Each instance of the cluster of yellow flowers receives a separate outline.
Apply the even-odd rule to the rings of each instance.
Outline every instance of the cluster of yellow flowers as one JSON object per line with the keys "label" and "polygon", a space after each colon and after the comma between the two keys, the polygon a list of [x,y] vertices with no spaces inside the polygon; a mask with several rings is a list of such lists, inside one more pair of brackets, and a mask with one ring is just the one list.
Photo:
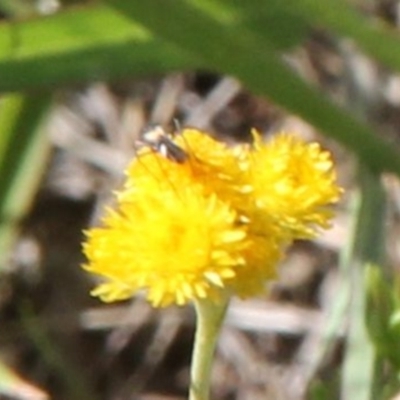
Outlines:
{"label": "cluster of yellow flowers", "polygon": [[296,239],[315,237],[319,228],[328,228],[332,212],[328,206],[338,201],[342,190],[337,185],[331,156],[316,143],[308,144],[291,134],[280,134],[265,144],[257,132],[253,130],[253,145],[228,146],[195,129],[186,129],[172,140],[188,155],[183,162],[172,161],[146,146],[127,169],[125,186],[117,193],[117,209],[108,209],[100,227],[86,231],[87,240],[83,247],[88,260],[84,268],[106,279],[91,293],[108,302],[129,298],[140,290],[145,290],[149,301],[155,306],[163,307],[173,303],[183,305],[194,299],[208,298],[217,301],[223,295],[238,295],[243,298],[257,294],[263,290],[266,281],[275,277],[277,265],[286,247]]}

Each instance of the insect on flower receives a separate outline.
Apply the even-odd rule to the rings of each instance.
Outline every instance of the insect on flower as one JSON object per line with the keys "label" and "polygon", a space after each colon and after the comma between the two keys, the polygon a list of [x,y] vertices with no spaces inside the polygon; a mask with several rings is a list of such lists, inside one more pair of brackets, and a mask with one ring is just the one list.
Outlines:
{"label": "insect on flower", "polygon": [[161,126],[156,126],[155,128],[148,131],[144,133],[140,143],[149,147],[154,151],[160,154],[171,161],[181,164],[188,160],[188,154],[180,147],[172,141],[172,135],[167,133]]}
{"label": "insect on flower", "polygon": [[156,307],[164,307],[171,304],[183,305],[193,300],[204,299],[217,300],[235,294],[243,298],[258,294],[265,289],[265,282],[274,279],[277,273],[277,265],[288,245],[295,240],[315,237],[321,228],[328,228],[332,213],[328,207],[339,200],[342,190],[336,183],[336,175],[330,154],[314,143],[308,144],[290,134],[282,133],[268,143],[263,142],[260,133],[253,131],[253,146],[229,146],[214,139],[205,132],[190,128],[183,129],[177,137],[167,133],[161,128],[155,128],[145,134],[136,158],[127,166],[125,184],[116,194],[116,209],[107,209],[101,226],[87,230],[84,250],[88,260],[83,268],[103,277],[104,281],[92,293],[107,302],[127,299],[144,289],[148,301]]}
{"label": "insect on flower", "polygon": [[[157,186],[166,184],[175,193],[176,197],[179,201],[183,201],[178,187],[182,182],[182,174],[187,176],[187,169],[184,165],[188,166],[192,157],[192,152],[182,135],[182,146],[175,141],[177,133],[171,133],[167,132],[160,126],[156,126],[143,133],[142,138],[136,143],[140,146],[137,155],[138,166],[133,174],[137,176],[148,176],[155,182]],[[143,167],[145,171],[143,175],[139,172]]]}

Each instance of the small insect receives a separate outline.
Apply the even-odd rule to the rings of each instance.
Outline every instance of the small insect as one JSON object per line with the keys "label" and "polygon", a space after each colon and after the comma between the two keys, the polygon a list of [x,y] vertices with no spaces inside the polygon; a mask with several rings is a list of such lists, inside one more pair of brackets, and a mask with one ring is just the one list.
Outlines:
{"label": "small insect", "polygon": [[142,138],[141,143],[150,147],[153,151],[157,152],[166,158],[177,163],[181,164],[185,162],[189,157],[187,153],[180,147],[172,141],[172,136],[166,132],[161,126],[156,126],[155,128],[148,131],[144,133]]}

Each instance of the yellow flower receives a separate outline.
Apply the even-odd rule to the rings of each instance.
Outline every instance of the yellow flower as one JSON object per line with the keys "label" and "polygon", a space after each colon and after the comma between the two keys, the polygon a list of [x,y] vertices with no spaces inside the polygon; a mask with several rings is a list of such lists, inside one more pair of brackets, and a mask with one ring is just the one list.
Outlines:
{"label": "yellow flower", "polygon": [[[148,289],[147,298],[154,306],[164,306],[174,303],[181,305],[194,298],[218,298],[219,293],[235,275],[235,270],[241,267],[244,262],[242,252],[247,245],[245,226],[236,226],[236,212],[214,194],[205,195],[202,185],[188,181],[188,169],[165,159],[156,153],[152,153],[133,162],[128,169],[129,177],[124,188],[118,195],[118,211],[109,209],[103,221],[103,227],[92,229],[86,232],[88,241],[83,247],[89,262],[85,267],[89,271],[99,274],[109,280],[93,291],[94,295],[100,296],[105,302],[129,298],[140,289]],[[133,184],[136,177],[138,184]]]}
{"label": "yellow flower", "polygon": [[336,176],[330,153],[322,150],[318,143],[306,143],[293,135],[285,134],[276,135],[269,143],[264,143],[257,132],[253,130],[254,144],[253,151],[248,151],[245,158],[248,163],[249,184],[253,189],[256,213],[266,214],[274,219],[275,223],[292,235],[292,239],[315,237],[318,228],[328,228],[330,218],[334,215],[328,207],[339,200],[342,189],[336,185]]}
{"label": "yellow flower", "polygon": [[125,185],[117,194],[117,210],[108,209],[100,227],[87,230],[84,251],[88,260],[85,269],[106,279],[92,293],[107,302],[129,298],[139,291],[144,290],[148,300],[155,306],[166,306],[173,303],[181,305],[195,299],[209,298],[217,301],[227,293],[247,297],[261,292],[266,281],[275,278],[277,265],[289,243],[296,238],[312,236],[317,226],[327,227],[331,215],[326,206],[337,201],[340,195],[329,154],[323,151],[315,144],[306,144],[290,135],[282,135],[266,145],[258,135],[254,132],[254,145],[230,147],[211,138],[203,132],[193,129],[186,129],[174,141],[188,156],[184,162],[169,160],[148,147],[143,148],[138,158],[128,167]]}

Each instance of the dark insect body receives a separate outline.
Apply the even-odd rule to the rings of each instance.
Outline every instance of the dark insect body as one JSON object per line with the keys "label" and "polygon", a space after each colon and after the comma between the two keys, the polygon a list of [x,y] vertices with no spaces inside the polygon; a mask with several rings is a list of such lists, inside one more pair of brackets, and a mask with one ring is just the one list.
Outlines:
{"label": "dark insect body", "polygon": [[144,133],[141,142],[144,145],[146,145],[154,151],[160,154],[164,157],[168,159],[177,163],[181,164],[187,161],[189,157],[187,153],[180,147],[172,141],[172,136],[166,132],[160,125],[155,128]]}

